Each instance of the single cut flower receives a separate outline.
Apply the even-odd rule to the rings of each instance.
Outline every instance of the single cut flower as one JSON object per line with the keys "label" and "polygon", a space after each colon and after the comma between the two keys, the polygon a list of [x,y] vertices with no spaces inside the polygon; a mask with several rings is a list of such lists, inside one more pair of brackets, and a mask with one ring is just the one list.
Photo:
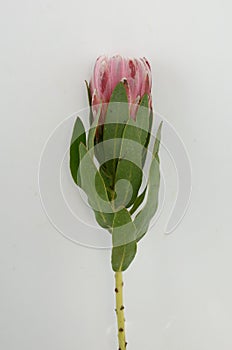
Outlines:
{"label": "single cut flower", "polygon": [[103,56],[98,57],[95,64],[93,75],[89,84],[92,109],[93,113],[93,117],[95,117],[97,113],[99,104],[103,104],[100,121],[104,123],[104,120],[108,104],[113,91],[119,82],[123,82],[125,86],[130,109],[130,115],[134,120],[136,117],[136,113],[138,105],[142,97],[147,93],[149,100],[149,107],[151,108],[152,104],[151,97],[151,71],[150,66],[146,58],[128,58],[116,55],[111,57]]}
{"label": "single cut flower", "polygon": [[94,212],[96,220],[101,227],[109,232],[112,238],[112,247],[111,262],[112,268],[115,273],[115,287],[118,346],[118,350],[126,350],[127,344],[125,330],[125,322],[123,296],[123,272],[126,271],[136,256],[138,242],[142,239],[148,230],[152,218],[156,213],[158,206],[160,179],[159,148],[162,122],[160,124],[154,142],[146,187],[142,188],[144,167],[150,143],[153,118],[151,90],[151,70],[148,61],[144,58],[127,58],[117,55],[112,57],[100,56],[96,61],[92,78],[87,84],[90,107],[90,128],[87,134],[81,119],[77,117],[73,130],[70,148],[70,169],[74,182],[87,194],[88,202]]}

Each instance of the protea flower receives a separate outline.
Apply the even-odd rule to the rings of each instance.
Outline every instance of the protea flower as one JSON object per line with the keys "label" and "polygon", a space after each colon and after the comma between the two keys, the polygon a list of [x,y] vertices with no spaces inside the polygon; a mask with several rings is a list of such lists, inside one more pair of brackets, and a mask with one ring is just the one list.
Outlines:
{"label": "protea flower", "polygon": [[104,122],[105,113],[113,91],[119,82],[124,82],[127,93],[127,96],[130,107],[130,115],[134,120],[136,117],[136,113],[138,105],[142,97],[146,93],[149,97],[149,108],[152,104],[151,99],[151,71],[150,66],[146,58],[126,58],[119,55],[116,55],[111,57],[103,56],[98,57],[95,64],[93,75],[89,84],[90,92],[90,96],[93,112],[93,116],[95,116],[97,112],[99,103],[102,103],[103,105],[100,121]]}
{"label": "protea flower", "polygon": [[160,179],[159,160],[159,146],[161,127],[159,127],[153,148],[151,161],[146,188],[141,189],[143,177],[143,170],[149,144],[153,117],[151,95],[151,72],[149,62],[144,58],[135,59],[122,57],[118,55],[111,57],[101,56],[97,60],[94,68],[94,72],[88,87],[90,107],[90,128],[87,134],[81,119],[77,118],[74,126],[70,149],[70,168],[73,179],[77,185],[81,187],[88,197],[88,201],[94,212],[96,220],[100,226],[108,231],[112,237],[112,253],[111,260],[112,268],[115,273],[116,310],[118,327],[119,350],[126,350],[124,308],[122,292],[123,281],[122,274],[130,265],[135,257],[138,243],[148,230],[150,221],[155,214],[158,206],[158,199]]}

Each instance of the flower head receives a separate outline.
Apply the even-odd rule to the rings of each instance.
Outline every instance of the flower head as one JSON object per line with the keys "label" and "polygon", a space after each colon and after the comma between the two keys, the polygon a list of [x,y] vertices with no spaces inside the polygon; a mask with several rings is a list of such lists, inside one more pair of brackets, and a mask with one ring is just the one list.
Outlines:
{"label": "flower head", "polygon": [[151,109],[151,71],[150,66],[146,58],[126,58],[119,55],[116,55],[111,57],[103,56],[98,57],[95,64],[93,75],[90,81],[90,91],[93,114],[96,114],[98,109],[97,107],[100,103],[104,104],[101,116],[101,121],[104,121],[107,105],[114,89],[119,82],[123,82],[125,85],[128,100],[130,108],[130,115],[134,120],[136,117],[136,113],[138,105],[142,97],[147,94],[149,98],[149,105]]}

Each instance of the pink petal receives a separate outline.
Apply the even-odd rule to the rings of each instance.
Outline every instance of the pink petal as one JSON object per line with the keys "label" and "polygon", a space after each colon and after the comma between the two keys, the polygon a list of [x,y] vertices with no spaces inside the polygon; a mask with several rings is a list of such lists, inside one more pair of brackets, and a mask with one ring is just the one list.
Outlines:
{"label": "pink petal", "polygon": [[110,67],[111,85],[111,93],[119,82],[124,78],[126,78],[125,73],[125,68],[124,59],[119,55],[115,55],[117,56],[113,56],[110,60]]}

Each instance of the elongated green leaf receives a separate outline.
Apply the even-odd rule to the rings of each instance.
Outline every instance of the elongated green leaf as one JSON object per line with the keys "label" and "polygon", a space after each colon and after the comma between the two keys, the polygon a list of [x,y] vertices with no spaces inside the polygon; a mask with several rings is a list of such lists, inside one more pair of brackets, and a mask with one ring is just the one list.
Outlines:
{"label": "elongated green leaf", "polygon": [[153,113],[149,106],[149,98],[147,94],[145,94],[142,99],[140,103],[136,117],[136,121],[137,125],[141,130],[141,142],[144,146],[143,154],[142,159],[142,166],[143,168],[146,158],[147,154],[147,150],[150,140],[150,134],[152,126],[153,120]]}
{"label": "elongated green leaf", "polygon": [[139,207],[142,203],[145,197],[147,188],[147,186],[142,193],[138,196],[134,202],[133,206],[130,210],[130,215],[134,215],[133,214]]}
{"label": "elongated green leaf", "polygon": [[115,182],[117,184],[119,180],[125,180],[120,182],[119,192],[125,194],[117,201],[117,205],[121,206],[129,207],[133,204],[137,197],[139,189],[141,185],[143,175],[142,170],[144,163],[144,157],[146,157],[146,148],[148,145],[148,136],[150,132],[150,109],[148,105],[149,101],[148,95],[146,93],[142,98],[142,99],[138,108],[135,122],[133,119],[129,119],[124,129],[122,136],[121,149],[116,171]]}
{"label": "elongated green leaf", "polygon": [[111,233],[112,223],[114,218],[114,214],[112,213],[104,213],[104,216],[101,211],[94,210],[95,218],[98,224],[103,228],[107,230]]}
{"label": "elongated green leaf", "polygon": [[[129,118],[129,109],[127,96],[126,91],[124,84],[121,81],[115,88],[112,94],[109,102],[105,119],[104,128],[103,138],[104,144],[104,151],[105,161],[108,161],[106,165],[107,172],[115,176],[116,167],[120,152],[121,144],[120,140],[121,140],[124,128]],[[109,142],[104,142],[108,140],[112,140]]]}
{"label": "elongated green leaf", "polygon": [[112,208],[108,198],[104,182],[93,161],[92,156],[87,150],[85,145],[81,143],[79,147],[81,160],[79,170],[82,179],[82,188],[87,194],[89,203],[94,210],[96,219],[101,226],[109,230],[112,234],[113,249],[112,250],[112,266],[115,271],[125,271],[134,258],[136,253],[136,232],[135,227],[128,212],[125,208],[115,213]]}
{"label": "elongated green leaf", "polygon": [[145,94],[140,102],[136,116],[136,121],[131,118],[128,120],[125,126],[122,136],[123,139],[127,139],[132,140],[139,143],[141,145],[147,147],[148,145],[148,134],[150,133],[151,125],[151,121],[152,121],[150,117],[151,113],[151,111],[148,105],[148,96],[149,95]]}
{"label": "elongated green leaf", "polygon": [[138,135],[136,136],[137,138],[143,146],[145,146],[147,142],[147,138],[150,131],[150,117],[151,111],[149,107],[149,98],[147,94],[145,94],[142,98],[140,103],[138,109],[136,116],[136,121],[137,133]]}
{"label": "elongated green leaf", "polygon": [[146,160],[148,147],[150,142],[151,132],[153,121],[153,112],[151,109],[149,116],[149,124],[147,136],[146,141],[144,145],[144,150],[142,160],[142,168],[144,165]]}
{"label": "elongated green leaf", "polygon": [[77,185],[81,186],[81,180],[79,176],[78,178],[78,171],[80,160],[79,146],[81,143],[85,145],[86,145],[86,136],[84,127],[82,122],[80,118],[78,117],[74,125],[73,132],[71,140],[70,149],[70,169],[72,177],[74,181]]}
{"label": "elongated green leaf", "polygon": [[103,143],[101,142],[99,142],[99,138],[103,137],[101,135],[103,127],[102,125],[99,125],[99,121],[101,113],[102,105],[100,105],[98,111],[98,112],[93,122],[89,131],[88,138],[88,149],[92,156],[95,155],[96,158],[101,165],[103,161],[104,163],[104,150]]}
{"label": "elongated green leaf", "polygon": [[125,271],[129,266],[135,257],[137,248],[135,227],[127,210],[125,208],[115,214],[113,223],[112,234],[113,245],[111,261],[113,270],[116,271]]}
{"label": "elongated green leaf", "polygon": [[126,207],[130,207],[134,202],[137,197],[138,192],[142,182],[143,173],[140,167],[134,163],[128,160],[124,159],[119,159],[116,172],[115,183],[115,188],[117,195],[115,202],[116,207],[122,206]]}
{"label": "elongated green leaf", "polygon": [[153,151],[153,158],[157,158],[159,161],[158,153],[159,151],[161,136],[162,123],[163,125],[162,121],[160,124],[157,132],[155,141]]}
{"label": "elongated green leaf", "polygon": [[97,115],[92,124],[89,131],[88,138],[88,150],[91,151],[92,149],[92,155],[94,154],[93,149],[95,144],[95,140],[98,124],[101,112],[101,108],[100,106]]}
{"label": "elongated green leaf", "polygon": [[91,106],[92,104],[92,98],[89,86],[89,82],[88,84],[87,80],[85,80],[86,87],[87,91],[88,99],[90,108],[89,115],[89,121],[90,125],[92,124],[93,120],[93,115]]}
{"label": "elongated green leaf", "polygon": [[129,243],[122,246],[118,246],[113,248],[112,253],[112,259],[111,257],[112,267],[113,271],[117,272],[120,271],[125,271],[129,266],[132,262],[136,254],[137,249],[137,245],[136,241],[134,241]]}
{"label": "elongated green leaf", "polygon": [[110,166],[107,161],[100,166],[99,171],[102,177],[106,187],[108,195],[109,200],[111,201],[115,198],[115,194],[114,183],[115,180],[112,174],[108,172],[108,167]]}
{"label": "elongated green leaf", "polygon": [[150,167],[147,194],[148,192],[146,203],[142,210],[138,213],[134,220],[134,223],[136,227],[137,233],[137,242],[141,239],[148,230],[149,224],[152,218],[155,214],[157,210],[158,206],[158,200],[160,181],[160,173],[159,158],[158,154],[161,135],[161,131],[162,123],[161,123],[157,132],[156,138],[153,150],[153,158]]}
{"label": "elongated green leaf", "polygon": [[124,84],[121,81],[115,88],[111,96],[110,101],[108,105],[107,111],[104,124],[104,134],[103,139],[106,140],[112,139],[121,138],[125,126],[129,118],[129,109],[127,96],[126,91]]}
{"label": "elongated green leaf", "polygon": [[88,201],[95,213],[96,218],[98,222],[102,227],[107,228],[111,228],[114,217],[114,214],[110,203],[108,197],[104,182],[100,174],[95,165],[91,154],[87,150],[85,145],[81,143],[79,147],[80,151],[81,160],[80,164],[79,169],[80,176],[82,180],[82,188],[88,196]]}
{"label": "elongated green leaf", "polygon": [[95,145],[94,152],[95,156],[99,163],[99,164],[103,164],[105,161],[105,155],[103,139],[103,134],[104,126],[103,124],[99,124],[96,130]]}

